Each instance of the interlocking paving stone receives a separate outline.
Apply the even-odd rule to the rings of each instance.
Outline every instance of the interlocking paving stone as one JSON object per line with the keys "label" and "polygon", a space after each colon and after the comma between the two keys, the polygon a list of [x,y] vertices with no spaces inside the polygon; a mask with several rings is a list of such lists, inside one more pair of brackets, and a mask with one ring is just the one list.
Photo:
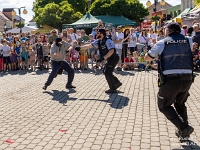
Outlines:
{"label": "interlocking paving stone", "polygon": [[[49,74],[48,71],[38,71],[35,73],[27,72],[14,72],[7,74],[0,74],[0,150],[65,150],[130,150],[184,150],[200,150],[200,96],[199,92],[200,86],[200,77],[198,72],[190,91],[190,96],[186,104],[188,109],[189,122],[193,126],[195,130],[191,137],[192,143],[187,143],[188,145],[179,142],[178,138],[174,135],[175,127],[159,111],[157,107],[157,75],[156,71],[146,72],[129,71],[125,72],[114,72],[123,84],[119,89],[120,92],[116,94],[106,94],[103,92],[109,88],[101,71],[96,72],[90,71],[76,72],[73,84],[78,88],[69,90],[65,88],[67,77],[66,73],[56,77],[52,83],[45,92],[42,88]],[[6,142],[7,139],[14,140],[13,145]]]}

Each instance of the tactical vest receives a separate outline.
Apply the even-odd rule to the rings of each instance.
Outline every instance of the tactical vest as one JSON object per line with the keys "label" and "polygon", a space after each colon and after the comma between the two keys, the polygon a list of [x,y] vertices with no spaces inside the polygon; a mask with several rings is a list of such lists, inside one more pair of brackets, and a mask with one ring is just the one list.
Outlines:
{"label": "tactical vest", "polygon": [[[98,46],[100,54],[100,57],[103,58],[109,51],[106,45],[107,38],[108,40],[109,38],[108,37],[104,37],[102,40],[102,41],[101,43],[99,39],[98,44]],[[108,57],[110,58],[113,57],[116,53],[116,49],[114,47],[114,53],[110,56],[112,57]]]}
{"label": "tactical vest", "polygon": [[170,35],[164,39],[165,45],[165,47],[160,57],[161,69],[162,69],[161,72],[168,70],[179,69],[185,69],[192,70],[193,68],[193,64],[191,48],[189,42],[190,41],[181,34],[175,33]]}

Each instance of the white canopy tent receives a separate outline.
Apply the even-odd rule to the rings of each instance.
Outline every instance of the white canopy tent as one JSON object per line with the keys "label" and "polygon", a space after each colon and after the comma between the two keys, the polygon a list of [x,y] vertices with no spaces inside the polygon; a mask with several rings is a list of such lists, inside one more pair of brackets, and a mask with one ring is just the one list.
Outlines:
{"label": "white canopy tent", "polygon": [[[39,29],[33,26],[25,26],[22,28],[22,32],[32,32],[30,31],[35,30]],[[9,32],[14,33],[20,33],[20,28],[16,28],[18,27],[14,28],[10,30],[6,31],[7,34]]]}

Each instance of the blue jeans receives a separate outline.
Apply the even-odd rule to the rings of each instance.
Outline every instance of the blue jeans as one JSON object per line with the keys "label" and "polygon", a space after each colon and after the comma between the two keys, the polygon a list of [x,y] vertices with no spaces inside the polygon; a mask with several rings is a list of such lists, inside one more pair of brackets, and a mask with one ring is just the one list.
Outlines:
{"label": "blue jeans", "polygon": [[74,69],[69,65],[67,61],[62,61],[58,62],[56,61],[52,61],[52,70],[48,78],[46,83],[44,84],[47,86],[49,86],[52,82],[54,78],[57,74],[60,68],[61,68],[67,72],[68,72],[68,81],[66,85],[71,85],[74,78]]}

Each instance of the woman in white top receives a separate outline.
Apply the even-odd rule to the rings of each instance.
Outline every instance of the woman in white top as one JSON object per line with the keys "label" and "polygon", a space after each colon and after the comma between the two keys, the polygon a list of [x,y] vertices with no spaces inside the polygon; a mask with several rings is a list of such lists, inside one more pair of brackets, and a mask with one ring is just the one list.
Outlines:
{"label": "woman in white top", "polygon": [[151,27],[149,37],[148,45],[147,49],[150,50],[151,49],[152,39],[156,39],[157,41],[157,35],[155,34],[153,29]]}
{"label": "woman in white top", "polygon": [[132,54],[135,50],[136,52],[136,38],[137,38],[135,33],[134,32],[134,28],[131,28],[130,31],[129,38],[129,42],[128,46],[130,50],[130,51]]}
{"label": "woman in white top", "polygon": [[142,31],[138,38],[138,42],[142,44],[146,44],[145,45],[148,43],[149,39],[149,35],[147,34],[145,29],[142,29]]}

